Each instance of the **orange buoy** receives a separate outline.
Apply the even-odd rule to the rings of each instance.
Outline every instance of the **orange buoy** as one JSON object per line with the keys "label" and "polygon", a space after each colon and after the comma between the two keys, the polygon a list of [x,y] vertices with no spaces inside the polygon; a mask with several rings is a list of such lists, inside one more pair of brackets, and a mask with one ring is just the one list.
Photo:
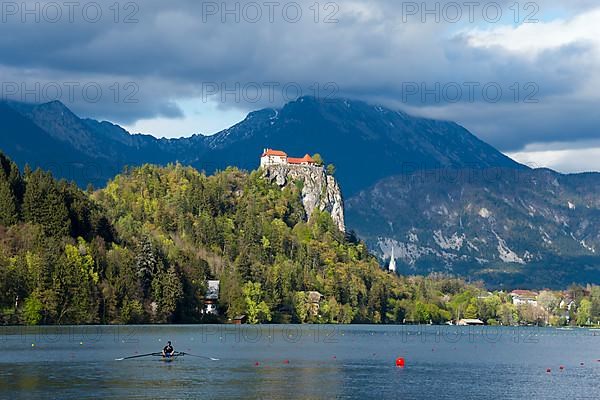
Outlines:
{"label": "orange buoy", "polygon": [[551,373],[551,369],[549,368],[547,368],[546,372],[549,373]]}
{"label": "orange buoy", "polygon": [[558,368],[561,370],[564,370],[565,367],[562,365]]}
{"label": "orange buoy", "polygon": [[400,357],[396,359],[396,366],[402,368],[404,368],[405,364],[405,362],[404,358]]}
{"label": "orange buoy", "polygon": [[283,361],[284,364],[289,364],[290,362],[290,361],[286,359],[286,360]]}
{"label": "orange buoy", "polygon": [[259,362],[255,362],[255,366],[259,366],[261,364]]}

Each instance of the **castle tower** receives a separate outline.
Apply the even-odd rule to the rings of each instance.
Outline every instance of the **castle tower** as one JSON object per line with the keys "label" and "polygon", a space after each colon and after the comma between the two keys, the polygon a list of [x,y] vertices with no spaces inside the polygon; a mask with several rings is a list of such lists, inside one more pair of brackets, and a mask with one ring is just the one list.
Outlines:
{"label": "castle tower", "polygon": [[392,251],[390,260],[389,264],[388,269],[389,272],[396,273],[396,263],[394,253],[394,248],[392,245]]}

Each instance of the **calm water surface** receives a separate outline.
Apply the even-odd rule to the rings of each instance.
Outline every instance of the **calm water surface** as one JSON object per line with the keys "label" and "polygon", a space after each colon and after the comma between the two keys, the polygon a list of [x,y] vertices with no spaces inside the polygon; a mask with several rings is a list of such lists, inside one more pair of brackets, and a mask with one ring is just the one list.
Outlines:
{"label": "calm water surface", "polygon": [[[600,333],[585,329],[564,330],[537,328],[358,326],[187,326],[0,328],[0,399],[256,399],[456,399],[600,399]],[[119,357],[160,351],[167,340],[172,340],[176,350],[219,358],[219,362],[185,356],[167,364],[156,357],[117,361]],[[405,369],[397,368],[394,361],[399,357],[405,358]]]}

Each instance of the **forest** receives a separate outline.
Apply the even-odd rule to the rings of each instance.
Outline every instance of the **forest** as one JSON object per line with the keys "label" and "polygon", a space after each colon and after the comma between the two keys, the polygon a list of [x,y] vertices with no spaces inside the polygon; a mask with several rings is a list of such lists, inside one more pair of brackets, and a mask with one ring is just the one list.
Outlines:
{"label": "forest", "polygon": [[[14,162],[0,153],[0,324],[105,324],[226,322],[238,315],[246,315],[249,323],[441,323],[462,318],[479,318],[489,324],[564,324],[592,325],[600,322],[600,286],[574,286],[563,292],[543,292],[547,300],[534,307],[514,305],[507,292],[488,292],[482,284],[447,275],[399,276],[385,272],[356,235],[339,232],[328,213],[318,211],[307,217],[300,199],[301,182],[283,189],[266,181],[259,170],[248,172],[230,168],[209,176],[190,167],[174,164],[162,167],[150,165],[126,169],[103,188],[82,190],[74,183],[54,179],[51,173],[26,167],[21,172]],[[220,279],[219,317],[203,314],[206,281],[211,279]],[[567,311],[560,299],[566,297],[573,300]]]}

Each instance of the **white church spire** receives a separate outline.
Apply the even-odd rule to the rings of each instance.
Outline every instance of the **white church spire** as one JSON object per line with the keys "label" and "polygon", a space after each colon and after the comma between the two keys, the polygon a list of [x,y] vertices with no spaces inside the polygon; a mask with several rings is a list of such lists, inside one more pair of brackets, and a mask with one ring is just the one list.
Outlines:
{"label": "white church spire", "polygon": [[389,264],[388,269],[390,272],[395,273],[396,271],[396,263],[394,253],[394,248],[392,245],[392,249],[391,256]]}

